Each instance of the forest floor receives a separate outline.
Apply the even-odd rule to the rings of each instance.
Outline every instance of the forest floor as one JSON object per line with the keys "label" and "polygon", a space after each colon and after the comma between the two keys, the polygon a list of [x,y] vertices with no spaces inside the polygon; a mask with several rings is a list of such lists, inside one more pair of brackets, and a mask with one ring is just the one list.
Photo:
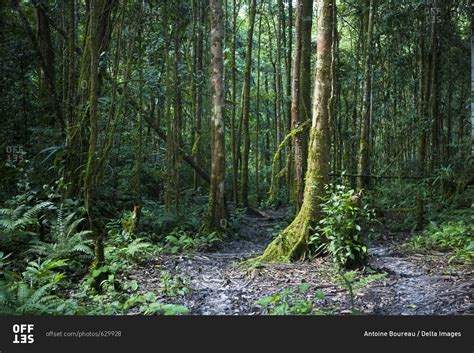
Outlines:
{"label": "forest floor", "polygon": [[[243,217],[239,231],[231,240],[225,242],[213,251],[160,256],[131,269],[130,277],[138,282],[141,292],[156,292],[160,301],[167,303],[181,304],[187,307],[192,315],[262,315],[262,308],[254,303],[262,297],[270,296],[289,288],[297,289],[303,283],[307,283],[311,289],[299,295],[304,299],[314,301],[313,312],[321,314],[349,314],[353,313],[391,315],[445,315],[474,314],[474,273],[473,268],[448,266],[448,254],[437,252],[422,255],[405,252],[400,245],[411,236],[406,233],[391,234],[381,226],[376,239],[368,248],[369,260],[366,270],[353,272],[345,276],[352,282],[353,300],[344,281],[329,258],[317,258],[307,261],[288,264],[272,263],[250,269],[242,265],[241,261],[259,255],[273,238],[275,230],[285,219],[285,211],[267,211],[265,217],[247,215]],[[163,271],[182,281],[187,290],[186,294],[171,297],[163,294],[160,276]]]}

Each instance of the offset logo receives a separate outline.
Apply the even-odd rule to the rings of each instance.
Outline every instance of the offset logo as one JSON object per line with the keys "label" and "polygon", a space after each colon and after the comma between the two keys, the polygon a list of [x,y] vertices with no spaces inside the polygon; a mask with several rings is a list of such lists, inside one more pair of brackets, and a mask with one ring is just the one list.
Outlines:
{"label": "offset logo", "polygon": [[34,324],[14,324],[12,329],[13,331],[14,336],[13,343],[16,344],[30,344],[34,343],[34,336],[33,332],[34,328]]}

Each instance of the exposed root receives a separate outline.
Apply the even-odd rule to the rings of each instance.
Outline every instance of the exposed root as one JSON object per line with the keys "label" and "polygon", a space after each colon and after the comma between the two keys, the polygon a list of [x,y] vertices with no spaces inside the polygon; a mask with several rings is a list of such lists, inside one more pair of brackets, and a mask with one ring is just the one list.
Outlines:
{"label": "exposed root", "polygon": [[255,267],[265,262],[288,262],[300,260],[304,258],[308,251],[308,242],[311,228],[307,216],[305,212],[300,212],[293,222],[270,243],[262,255],[252,259],[247,260],[244,264]]}

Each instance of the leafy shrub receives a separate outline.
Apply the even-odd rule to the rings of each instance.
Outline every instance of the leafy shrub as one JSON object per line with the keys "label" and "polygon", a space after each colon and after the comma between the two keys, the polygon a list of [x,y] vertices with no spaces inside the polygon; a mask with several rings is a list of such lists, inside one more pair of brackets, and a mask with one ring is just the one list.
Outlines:
{"label": "leafy shrub", "polygon": [[323,253],[327,253],[333,258],[336,263],[342,267],[353,268],[359,267],[364,264],[366,257],[367,249],[362,240],[362,223],[371,221],[373,213],[366,204],[362,209],[358,207],[354,204],[355,192],[341,185],[337,185],[335,191],[331,193],[322,206],[322,210],[324,217],[316,228],[314,234],[310,240],[315,254]]}
{"label": "leafy shrub", "polygon": [[167,271],[162,271],[160,274],[160,291],[162,294],[170,297],[183,296],[189,293],[189,288],[184,278],[178,275],[174,276],[170,275]]}

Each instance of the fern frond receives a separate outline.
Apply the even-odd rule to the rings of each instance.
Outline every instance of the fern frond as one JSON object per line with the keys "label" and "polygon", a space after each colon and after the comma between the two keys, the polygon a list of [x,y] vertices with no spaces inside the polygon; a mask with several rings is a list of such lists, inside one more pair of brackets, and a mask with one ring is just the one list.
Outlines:
{"label": "fern frond", "polygon": [[94,253],[92,249],[88,246],[84,244],[78,244],[72,248],[72,251],[76,252],[80,252],[90,256],[94,256]]}
{"label": "fern frond", "polygon": [[42,210],[49,207],[53,207],[54,205],[52,202],[46,201],[38,204],[37,204],[25,212],[20,219],[22,224],[29,224],[37,222],[37,217]]}

